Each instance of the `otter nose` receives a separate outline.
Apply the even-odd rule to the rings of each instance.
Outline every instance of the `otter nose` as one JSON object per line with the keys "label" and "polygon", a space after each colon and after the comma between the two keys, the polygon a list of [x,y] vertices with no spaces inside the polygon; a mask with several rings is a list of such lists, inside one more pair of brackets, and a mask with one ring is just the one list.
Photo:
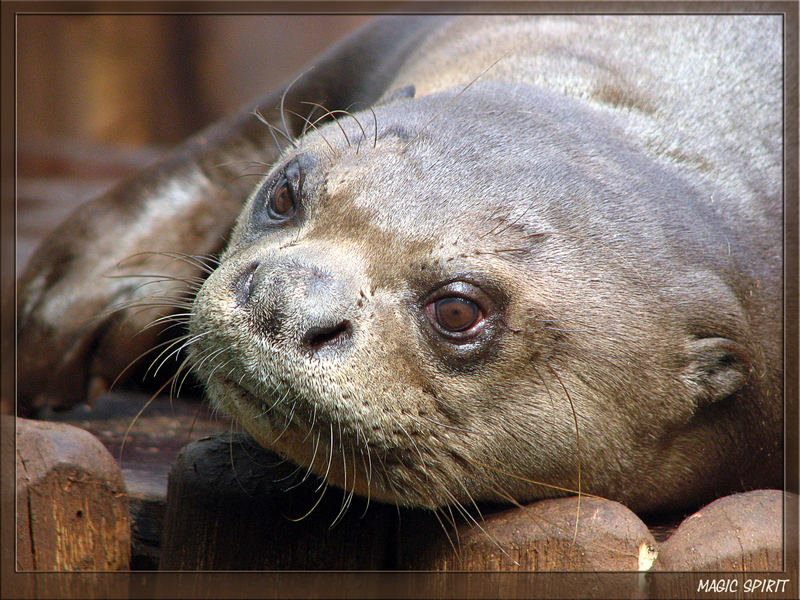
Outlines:
{"label": "otter nose", "polygon": [[272,340],[280,340],[282,344],[291,344],[304,353],[316,354],[346,350],[352,338],[354,330],[352,322],[355,293],[353,280],[345,274],[325,265],[309,264],[293,259],[274,261],[255,261],[244,268],[234,280],[233,291],[237,304],[250,313],[253,327]]}
{"label": "otter nose", "polygon": [[344,319],[336,325],[330,326],[311,326],[301,338],[301,345],[313,353],[330,348],[340,347],[347,343],[352,334],[352,327],[348,319]]}

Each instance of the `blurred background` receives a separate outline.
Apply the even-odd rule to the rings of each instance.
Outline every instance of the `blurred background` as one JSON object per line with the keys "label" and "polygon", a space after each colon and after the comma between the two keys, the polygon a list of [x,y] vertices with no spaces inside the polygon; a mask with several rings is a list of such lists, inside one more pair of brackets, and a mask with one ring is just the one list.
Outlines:
{"label": "blurred background", "polygon": [[286,82],[330,44],[371,18],[367,16],[245,15],[19,15],[17,22],[17,273],[25,265],[38,241],[56,226],[76,206],[156,159],[163,150]]}

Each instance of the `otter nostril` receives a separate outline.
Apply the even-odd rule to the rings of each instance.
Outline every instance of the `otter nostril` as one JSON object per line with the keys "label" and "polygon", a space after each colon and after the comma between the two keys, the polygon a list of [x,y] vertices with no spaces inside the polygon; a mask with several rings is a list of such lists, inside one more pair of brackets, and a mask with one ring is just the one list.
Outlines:
{"label": "otter nostril", "polygon": [[331,327],[310,327],[300,342],[314,353],[325,347],[335,345],[340,343],[352,334],[352,327],[349,321],[345,320],[336,325]]}
{"label": "otter nostril", "polygon": [[235,300],[238,306],[244,305],[252,295],[254,275],[260,263],[259,261],[252,261],[236,278],[233,284],[233,288],[235,295]]}

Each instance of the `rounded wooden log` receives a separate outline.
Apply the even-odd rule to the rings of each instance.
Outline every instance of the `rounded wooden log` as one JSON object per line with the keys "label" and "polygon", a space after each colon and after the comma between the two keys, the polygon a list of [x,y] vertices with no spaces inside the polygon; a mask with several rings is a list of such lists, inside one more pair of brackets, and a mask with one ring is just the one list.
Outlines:
{"label": "rounded wooden log", "polygon": [[[199,398],[170,399],[166,394],[151,398],[151,394],[122,389],[102,395],[90,405],[80,404],[66,411],[43,410],[41,414],[49,420],[72,424],[93,433],[119,461],[128,494],[131,523],[131,570],[158,570],[164,513],[166,507],[167,481],[169,470],[184,445],[193,439],[230,430],[230,421],[220,416],[211,417],[208,407],[199,403]],[[146,410],[140,415],[136,416],[146,404]]]}
{"label": "rounded wooden log", "polygon": [[371,570],[388,568],[391,562],[390,535],[396,524],[396,508],[355,497],[350,498],[337,488],[320,486],[319,480],[311,477],[301,482],[306,469],[300,469],[257,445],[248,435],[225,434],[201,439],[185,447],[170,472],[160,566],[161,570],[284,570]]}
{"label": "rounded wooden log", "polygon": [[487,515],[473,523],[460,523],[454,532],[450,526],[447,531],[428,513],[418,513],[415,519],[402,519],[400,525],[400,568],[443,571],[454,570],[479,571],[642,571],[650,569],[656,556],[656,543],[645,524],[627,508],[616,502],[588,497],[570,497],[545,500]]}
{"label": "rounded wooden log", "polygon": [[88,432],[70,425],[8,417],[3,419],[3,427],[9,434],[15,420],[16,430],[17,555],[17,568],[21,570],[54,571],[128,569],[130,560],[130,529],[128,501],[120,468],[101,442]]}
{"label": "rounded wooden log", "polygon": [[778,490],[758,490],[724,497],[711,503],[684,520],[670,538],[661,545],[654,569],[665,571],[780,571],[783,566],[783,492]]}

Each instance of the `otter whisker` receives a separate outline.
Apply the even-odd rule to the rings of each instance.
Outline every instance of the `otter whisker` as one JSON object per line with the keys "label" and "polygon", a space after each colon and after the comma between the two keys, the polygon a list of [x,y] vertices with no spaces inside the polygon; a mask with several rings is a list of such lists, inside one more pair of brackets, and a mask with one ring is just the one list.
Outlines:
{"label": "otter whisker", "polygon": [[213,272],[213,267],[206,263],[205,260],[215,266],[219,266],[219,260],[209,255],[193,255],[172,251],[142,251],[130,255],[117,263],[116,267],[120,269],[124,267],[126,262],[138,258],[152,256],[163,256],[198,268],[209,275]]}
{"label": "otter whisker", "polygon": [[[394,416],[389,413],[389,415],[393,422],[396,424],[409,440],[419,456],[421,465],[426,465],[425,460],[423,455],[421,451],[413,438],[398,420]],[[428,474],[427,470],[424,472],[427,478]]]}
{"label": "otter whisker", "polygon": [[484,75],[496,65],[514,52],[517,48],[513,48],[493,62],[467,84],[461,88],[457,94],[449,101],[445,105],[442,109],[431,117],[417,132],[415,136],[404,145],[402,152],[405,152],[408,147],[416,140],[427,127],[449,109],[450,106],[476,82]]}
{"label": "otter whisker", "polygon": [[237,180],[246,177],[262,177],[266,175],[275,165],[275,163],[269,163],[262,161],[250,161],[246,164],[248,169],[249,168],[255,169],[255,171],[251,173],[245,173],[236,178]]}
{"label": "otter whisker", "polygon": [[[358,155],[360,147],[361,142],[366,138],[366,132],[363,126],[360,121],[355,114],[351,113],[349,109],[354,105],[352,104],[347,108],[341,111],[341,112],[350,117],[354,120],[361,131],[362,137],[358,141],[355,154]],[[374,117],[374,111],[373,114]]]}
{"label": "otter whisker", "polygon": [[490,256],[498,254],[507,253],[512,253],[521,254],[527,256],[530,252],[530,248],[500,248],[489,251],[476,250],[473,255],[480,256]]}
{"label": "otter whisker", "polygon": [[[480,520],[484,520],[483,514],[478,506],[469,490],[465,485],[462,479],[456,477],[456,481],[460,487],[461,487],[469,501],[475,510]],[[457,501],[457,504],[467,513],[469,512],[461,503]],[[455,495],[451,492],[449,492],[451,496],[455,499]]]}
{"label": "otter whisker", "polygon": [[[305,136],[307,132],[308,128],[311,124],[311,119],[313,115],[316,111],[318,107],[312,107],[311,111],[307,114],[309,115],[305,117],[293,111],[288,111],[292,114],[300,118],[304,121],[300,136],[301,137]],[[318,122],[318,120],[315,120],[314,123]]]}
{"label": "otter whisker", "polygon": [[[116,313],[137,308],[177,308],[187,310],[192,309],[192,300],[189,296],[194,296],[199,289],[200,283],[196,286],[184,281],[182,289],[162,290],[168,293],[153,293],[142,297],[134,298],[112,305],[101,314],[105,316],[110,316]],[[137,293],[148,285],[168,282],[160,281],[149,281],[125,290],[132,295]]]}
{"label": "otter whisker", "polygon": [[[300,103],[313,106],[312,110],[307,121],[308,126],[315,127],[319,123],[325,120],[329,116],[335,121],[337,120],[334,115],[334,111],[332,111],[320,104],[311,102],[302,102]],[[315,112],[317,108],[321,108],[325,112],[321,115],[310,122],[310,115]],[[292,113],[298,116],[297,113]]]}
{"label": "otter whisker", "polygon": [[[325,474],[321,481],[326,482],[329,475],[332,463],[334,440],[333,425],[329,423],[330,439],[327,466]],[[319,490],[319,487],[316,489]]]}
{"label": "otter whisker", "polygon": [[[496,538],[490,534],[468,510],[450,494],[459,512],[466,521],[478,529],[483,535],[487,539],[504,555],[516,566],[520,566],[519,562],[515,560]],[[484,520],[483,516],[463,483],[459,481],[461,486],[467,493],[473,505],[477,511],[481,521]]]}
{"label": "otter whisker", "polygon": [[171,382],[173,378],[170,378],[155,392],[133,418],[124,432],[118,456],[118,462],[121,466],[123,458],[123,454],[129,433],[138,420],[144,412],[154,401],[158,396]]}
{"label": "otter whisker", "polygon": [[[181,327],[186,325],[189,319],[185,316],[188,313],[168,313],[155,318],[148,323],[140,327],[136,332],[131,335],[131,339],[133,339],[154,327],[160,327],[159,331],[159,335],[163,335],[172,329]],[[121,329],[135,318],[145,313],[154,311],[157,309],[170,308],[174,310],[187,310],[192,307],[165,304],[159,303],[160,304],[142,305],[133,305],[127,309],[128,313],[117,323],[117,327]],[[172,323],[165,326],[165,323]]]}
{"label": "otter whisker", "polygon": [[[150,296],[118,305],[111,308],[108,312],[106,316],[111,316],[117,313],[127,312],[128,313],[121,322],[125,323],[129,320],[131,315],[137,316],[147,312],[156,312],[154,320],[162,317],[175,318],[176,311],[184,311],[184,314],[193,312],[193,305],[190,299],[177,297],[165,296]],[[169,310],[173,312],[163,312]]]}
{"label": "otter whisker", "polygon": [[[485,233],[480,235],[478,239],[482,239],[488,236],[493,235],[499,236],[510,229],[515,225],[523,218],[528,215],[533,206],[527,206],[524,211],[520,214],[511,222],[507,223],[500,219],[496,225],[492,229]],[[498,231],[497,230],[502,225],[504,227]]]}
{"label": "otter whisker", "polygon": [[368,109],[370,107],[362,102],[354,102],[349,105],[344,109],[341,110],[342,113],[350,117],[355,121],[362,133],[364,140],[366,136],[365,130],[359,119],[357,118],[356,113],[354,113],[349,109],[358,104],[366,105]]}
{"label": "otter whisker", "polygon": [[[171,355],[161,360],[164,355],[180,344],[191,344],[191,334],[185,334],[169,340],[156,346],[153,350],[166,346],[151,362],[144,374],[145,379],[149,374],[158,362],[158,366],[152,376],[156,377],[161,366],[171,358]],[[176,354],[183,347],[183,345],[176,350]]]}
{"label": "otter whisker", "polygon": [[[457,561],[461,561],[460,549],[460,544],[458,541],[458,533],[455,526],[449,526],[443,521],[442,517],[444,508],[437,508],[431,511],[431,512],[436,519],[444,534]],[[451,532],[457,536],[455,542],[451,536]],[[452,522],[455,523],[454,519]]]}
{"label": "otter whisker", "polygon": [[[320,493],[317,499],[310,509],[306,513],[299,517],[295,518],[287,517],[289,521],[297,522],[301,521],[311,515],[321,502],[328,487],[327,483],[323,480],[320,486],[322,488]],[[318,492],[320,488],[318,486],[317,490]]]}
{"label": "otter whisker", "polygon": [[[286,432],[291,424],[294,411],[296,407],[296,402],[292,402],[291,405],[290,411],[288,415],[285,420],[284,426],[280,433],[272,440],[275,442],[279,441]],[[270,407],[268,412],[272,410],[276,405],[277,403]],[[288,398],[288,391],[287,396]]]}
{"label": "otter whisker", "polygon": [[347,491],[347,462],[344,444],[342,443],[343,437],[341,431],[341,422],[337,418],[337,422],[339,445],[342,459],[343,479],[342,483],[343,495],[342,504],[338,514],[332,523],[328,528],[332,528],[339,520],[345,511],[345,506],[348,502],[346,491]]}
{"label": "otter whisker", "polygon": [[344,507],[344,513],[348,510],[352,502],[353,498],[355,494],[356,485],[358,474],[358,470],[356,467],[356,462],[355,449],[351,447],[351,455],[352,467],[351,471],[353,475],[352,476],[352,482],[350,488],[348,492],[348,496],[347,501]]}
{"label": "otter whisker", "polygon": [[454,554],[456,562],[460,564],[462,560],[460,540],[460,536],[457,524],[457,520],[452,510],[452,506],[448,504],[446,506],[434,509],[433,513],[440,525]]}
{"label": "otter whisker", "polygon": [[163,359],[153,374],[153,377],[156,377],[160,369],[172,356],[177,354],[188,346],[194,343],[207,335],[211,334],[211,331],[207,331],[199,334],[181,336],[171,341],[168,347],[163,350],[152,362],[146,371],[144,376],[147,376],[150,371],[157,361],[158,361],[168,352],[177,345],[180,344],[180,346]]}
{"label": "otter whisker", "polygon": [[[203,364],[210,359],[212,359],[227,350],[227,348],[223,347],[207,354],[196,366],[195,364],[195,369],[199,371]],[[194,342],[192,341],[185,343],[182,348],[189,344]],[[179,352],[181,348],[180,348],[174,352],[176,353]]]}
{"label": "otter whisker", "polygon": [[271,124],[260,112],[257,107],[252,113],[260,122],[266,126],[274,142],[276,148],[280,154],[283,154],[284,150],[277,137],[275,134],[277,132],[294,144],[293,140],[287,134]]}
{"label": "otter whisker", "polygon": [[344,128],[336,117],[336,114],[344,114],[346,111],[338,110],[330,110],[319,104],[312,102],[304,101],[303,104],[305,104],[319,107],[326,112],[320,118],[330,116],[337,125],[341,131],[348,147],[351,147],[351,143],[346,133]]}
{"label": "otter whisker", "polygon": [[127,310],[130,314],[126,316],[120,323],[124,323],[133,316],[135,316],[149,310],[171,308],[169,309],[188,310],[192,308],[191,304],[187,301],[182,300],[169,297],[149,297],[141,299],[126,301],[110,307],[86,320],[83,325],[87,327],[109,317],[113,317]]}
{"label": "otter whisker", "polygon": [[[346,483],[346,476],[343,485],[343,501],[339,512],[329,527],[331,530],[342,519],[351,505],[354,494],[357,471],[355,468],[355,457],[354,450],[351,448],[353,464],[353,478],[351,488],[348,490]],[[342,457],[345,473],[346,471],[346,460],[344,448],[342,446]]]}
{"label": "otter whisker", "polygon": [[545,326],[544,329],[561,332],[568,333],[597,333],[600,331],[594,328],[582,329],[566,329],[553,327]]}
{"label": "otter whisker", "polygon": [[[277,394],[278,398],[267,410],[268,413],[273,411],[273,409],[286,400],[289,396],[289,390],[287,390],[282,396]],[[277,392],[277,387],[274,391]]]}
{"label": "otter whisker", "polygon": [[581,500],[581,455],[582,455],[578,417],[574,404],[570,395],[560,376],[550,364],[546,363],[547,368],[557,379],[568,399],[571,408],[575,426],[575,431],[577,451],[577,493],[576,522],[574,535],[572,544],[574,544],[577,538],[578,530],[578,519],[580,514]]}
{"label": "otter whisker", "polygon": [[231,425],[228,448],[229,446],[229,456],[231,468],[233,472],[233,478],[236,482],[241,490],[245,493],[246,496],[253,497],[252,493],[248,491],[239,478],[235,463],[235,456],[233,450],[233,446],[234,438],[233,433],[234,421],[231,421]]}
{"label": "otter whisker", "polygon": [[319,447],[319,443],[321,435],[320,432],[316,432],[312,453],[312,457],[306,469],[305,473],[299,483],[306,481],[313,471],[313,465],[314,465]]}
{"label": "otter whisker", "polygon": [[360,145],[362,141],[366,138],[366,132],[363,126],[359,120],[355,115],[351,113],[347,110],[342,111],[354,120],[361,131],[362,135],[358,142],[356,146],[356,150],[355,154],[358,155],[360,149]]}
{"label": "otter whisker", "polygon": [[[385,464],[382,459],[380,455],[376,453],[375,457],[378,462],[383,474],[383,479],[384,483],[388,486],[391,491],[392,495],[397,498],[400,498],[401,496],[396,488],[388,471]],[[401,517],[400,508],[397,504],[395,505],[396,509],[398,518],[399,520]]]}
{"label": "otter whisker", "polygon": [[[250,160],[232,160],[227,162],[219,163],[215,166],[222,167],[237,165],[246,168],[257,168],[262,170],[261,172],[263,175],[263,170],[269,170],[272,168],[273,164],[262,161],[252,157]],[[241,175],[236,178],[237,180],[246,176],[251,176],[254,174],[244,174],[246,175]]]}
{"label": "otter whisker", "polygon": [[113,306],[102,315],[109,316],[122,311],[136,309],[143,309],[138,312],[153,308],[174,308],[188,310],[192,309],[192,304],[190,300],[178,297],[168,296],[159,296],[151,295],[144,298],[129,301]]}
{"label": "otter whisker", "polygon": [[554,408],[558,405],[554,399],[546,380],[541,373],[535,364],[531,364],[531,366],[544,386],[552,407]]}
{"label": "otter whisker", "polygon": [[[371,498],[372,467],[371,457],[368,444],[365,443],[365,451],[360,453],[362,464],[365,468],[366,484],[366,490],[367,492],[365,508],[361,515],[361,519],[365,516],[369,507]],[[365,456],[366,458],[366,464],[365,461]]]}
{"label": "otter whisker", "polygon": [[[469,433],[479,435],[476,431],[454,426],[448,425],[445,424],[420,414],[419,418],[423,419],[441,427],[465,433]],[[411,419],[421,424],[414,416],[408,415],[410,419]]]}
{"label": "otter whisker", "polygon": [[194,277],[182,277],[160,273],[127,273],[125,274],[104,274],[103,277],[107,279],[136,279],[147,278],[147,281],[133,288],[134,292],[148,285],[156,283],[173,282],[183,283],[187,285],[202,285],[206,278]]}
{"label": "otter whisker", "polygon": [[[175,398],[179,397],[184,384],[187,379],[193,372],[191,366],[192,358],[188,355],[177,369],[177,374],[184,373],[175,391]],[[219,368],[229,363],[232,359],[229,360],[216,366],[211,372],[211,376]],[[171,388],[171,394],[174,388],[175,387]]]}
{"label": "otter whisker", "polygon": [[[335,157],[337,153],[336,152],[333,147],[324,135],[320,132],[318,127],[316,125],[317,121],[311,122],[306,120],[306,124],[314,129],[317,133],[322,139],[328,147],[331,153],[331,157]],[[287,111],[302,119],[306,118],[301,115],[293,111],[289,110]]]}
{"label": "otter whisker", "polygon": [[296,76],[283,92],[281,96],[280,107],[281,122],[285,133],[290,142],[296,150],[298,147],[290,135],[286,120],[285,101],[288,93],[295,83],[315,67],[311,66]]}
{"label": "otter whisker", "polygon": [[191,436],[194,431],[194,427],[199,419],[201,411],[203,408],[203,403],[199,403],[195,411],[194,416],[187,431],[186,435],[184,439],[184,446],[188,445],[191,441]]}
{"label": "otter whisker", "polygon": [[157,318],[141,328],[135,335],[138,335],[153,327],[170,323],[172,323],[163,328],[163,333],[177,326],[186,325],[191,318],[196,314],[193,312],[186,312],[184,313],[169,314]]}
{"label": "otter whisker", "polygon": [[[360,101],[349,104],[347,110],[353,107],[359,105],[363,106],[371,112],[373,119],[374,126],[374,130],[373,149],[377,148],[378,130],[377,116],[372,106]],[[366,139],[366,135],[364,133],[364,139]],[[363,127],[362,132],[363,134]],[[359,144],[360,147],[360,141]]]}
{"label": "otter whisker", "polygon": [[[576,510],[576,523],[575,528],[568,529],[557,522],[535,513],[536,502],[531,505],[524,505],[519,502],[506,490],[502,488],[493,488],[498,496],[506,499],[510,505],[512,505],[518,509],[524,510],[526,514],[534,520],[534,524],[544,533],[550,533],[541,527],[540,522],[546,523],[550,528],[565,533],[572,533],[574,537],[574,532],[579,526],[579,515]],[[600,542],[596,539],[592,542],[597,548],[606,548],[609,552],[618,550],[611,545]],[[583,496],[593,496],[590,494],[582,493]],[[570,544],[574,545],[575,537]]]}
{"label": "otter whisker", "polygon": [[487,532],[485,528],[480,524],[478,520],[483,521],[485,520],[481,511],[468,489],[460,479],[456,479],[459,485],[465,493],[467,497],[477,513],[478,518],[473,516],[469,510],[460,503],[452,492],[447,492],[462,516],[470,523],[474,526],[503,554],[515,565],[519,567],[519,563],[514,559],[511,556],[495,538]]}
{"label": "otter whisker", "polygon": [[[276,483],[284,481],[291,481],[292,483],[281,490],[284,492],[288,492],[297,488],[305,481],[306,477],[305,473],[301,479],[298,474],[302,471],[308,472],[308,467],[305,468],[301,465],[296,465],[292,471],[284,476],[274,480]],[[283,460],[278,464],[283,464],[287,460]]]}
{"label": "otter whisker", "polygon": [[146,355],[157,350],[161,347],[171,343],[175,340],[166,340],[142,352],[136,357],[130,361],[122,371],[118,374],[109,387],[109,389],[113,389],[125,373],[136,363],[142,358]]}
{"label": "otter whisker", "polygon": [[[465,460],[477,466],[490,470],[507,477],[520,481],[537,485],[558,491],[576,495],[578,494],[578,490],[541,481],[521,476],[487,464],[470,457],[464,456]],[[581,490],[580,494],[585,497],[590,497],[604,499],[603,497]]]}
{"label": "otter whisker", "polygon": [[359,453],[361,454],[363,464],[365,457],[368,464],[365,464],[365,471],[368,494],[370,489],[372,472],[372,468],[369,444],[366,434],[362,431],[361,427],[356,427],[356,443],[357,445],[362,437],[363,439],[363,451]]}
{"label": "otter whisker", "polygon": [[312,417],[310,426],[306,434],[302,439],[301,441],[303,442],[306,440],[313,430],[316,419],[316,414],[317,406],[315,402],[313,405],[312,413]]}
{"label": "otter whisker", "polygon": [[235,370],[236,370],[237,366],[235,363],[234,365],[228,372],[225,377],[226,379],[230,379],[231,376]]}

